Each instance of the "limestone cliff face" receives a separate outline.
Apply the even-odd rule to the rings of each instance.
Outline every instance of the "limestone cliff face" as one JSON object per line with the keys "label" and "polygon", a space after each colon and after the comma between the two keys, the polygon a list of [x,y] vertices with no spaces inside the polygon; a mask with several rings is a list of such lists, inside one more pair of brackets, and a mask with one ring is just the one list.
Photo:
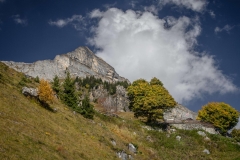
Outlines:
{"label": "limestone cliff face", "polygon": [[194,112],[183,106],[179,104],[176,105],[176,106],[168,111],[167,110],[164,114],[164,120],[167,122],[171,121],[176,122],[182,121],[188,119],[196,120],[197,116],[197,113]]}
{"label": "limestone cliff face", "polygon": [[75,50],[66,54],[58,55],[52,60],[47,60],[39,61],[32,63],[28,63],[8,61],[2,61],[7,65],[12,68],[29,76],[43,78],[48,80],[52,80],[56,74],[60,78],[64,78],[66,75],[66,70],[68,70],[73,77],[79,77],[94,76],[101,79],[105,81],[112,82],[123,81],[128,80],[118,75],[113,67],[108,64],[103,60],[95,55],[88,47],[80,47]]}
{"label": "limestone cliff face", "polygon": [[91,101],[98,100],[98,104],[100,104],[104,108],[106,112],[119,112],[130,111],[128,107],[130,102],[128,98],[126,89],[122,86],[117,86],[116,89],[116,94],[112,95],[109,95],[108,91],[101,85],[97,88],[93,89],[90,93],[90,99]]}

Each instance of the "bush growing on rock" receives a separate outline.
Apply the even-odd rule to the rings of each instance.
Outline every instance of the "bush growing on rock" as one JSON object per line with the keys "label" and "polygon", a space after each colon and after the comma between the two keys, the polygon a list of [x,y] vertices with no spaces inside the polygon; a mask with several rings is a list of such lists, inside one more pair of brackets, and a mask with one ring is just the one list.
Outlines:
{"label": "bush growing on rock", "polygon": [[130,107],[134,113],[135,117],[146,117],[148,122],[153,122],[157,120],[158,119],[163,119],[163,114],[164,110],[166,110],[175,106],[176,104],[175,100],[174,99],[164,87],[161,81],[156,78],[153,78],[150,82],[150,83],[143,79],[140,79],[133,82],[131,86],[128,87],[128,94],[130,101]]}
{"label": "bush growing on rock", "polygon": [[43,102],[48,103],[52,103],[54,99],[54,96],[53,91],[50,84],[46,80],[42,79],[41,81],[40,79],[40,83],[38,87],[38,91],[39,99]]}
{"label": "bush growing on rock", "polygon": [[227,104],[222,102],[211,102],[202,107],[202,108],[203,109],[199,110],[197,119],[202,121],[212,123],[216,129],[217,129],[223,134],[224,134],[229,130],[233,128],[237,123],[238,121],[239,113],[234,108]]}

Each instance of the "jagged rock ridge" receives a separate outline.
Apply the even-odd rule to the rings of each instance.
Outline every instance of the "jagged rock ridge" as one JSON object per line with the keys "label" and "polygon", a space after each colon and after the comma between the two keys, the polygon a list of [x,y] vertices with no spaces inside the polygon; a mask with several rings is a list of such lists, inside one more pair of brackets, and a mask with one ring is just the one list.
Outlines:
{"label": "jagged rock ridge", "polygon": [[2,61],[7,65],[12,68],[29,76],[43,78],[48,80],[52,80],[56,74],[60,78],[64,78],[66,75],[66,70],[68,70],[73,77],[77,77],[95,76],[96,78],[100,78],[104,81],[112,82],[123,81],[128,80],[120,76],[116,73],[115,69],[103,60],[95,55],[88,47],[80,47],[75,50],[66,54],[58,55],[52,60],[47,60],[39,61],[32,63],[28,63],[8,61]]}

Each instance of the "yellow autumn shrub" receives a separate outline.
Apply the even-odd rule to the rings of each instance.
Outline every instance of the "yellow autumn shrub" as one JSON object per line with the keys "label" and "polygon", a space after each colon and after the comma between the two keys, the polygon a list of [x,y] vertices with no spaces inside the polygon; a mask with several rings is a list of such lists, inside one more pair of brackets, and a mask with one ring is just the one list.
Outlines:
{"label": "yellow autumn shrub", "polygon": [[201,110],[199,110],[197,119],[202,121],[212,123],[220,132],[224,134],[229,130],[233,128],[238,122],[239,114],[237,110],[236,110],[228,104],[227,104],[223,102],[211,102],[203,106]]}
{"label": "yellow autumn shrub", "polygon": [[163,119],[163,115],[164,111],[170,108],[175,107],[176,103],[174,99],[163,85],[161,81],[156,78],[154,78],[149,82],[147,82],[147,81],[143,79],[139,79],[133,82],[131,86],[128,87],[128,94],[130,101],[130,107],[131,109],[134,113],[135,117],[146,117],[148,122],[153,122],[159,119]]}
{"label": "yellow autumn shrub", "polygon": [[43,79],[41,79],[39,84],[38,89],[39,99],[44,102],[47,103],[52,103],[54,99],[54,93],[51,86],[48,82],[49,81],[47,81]]}

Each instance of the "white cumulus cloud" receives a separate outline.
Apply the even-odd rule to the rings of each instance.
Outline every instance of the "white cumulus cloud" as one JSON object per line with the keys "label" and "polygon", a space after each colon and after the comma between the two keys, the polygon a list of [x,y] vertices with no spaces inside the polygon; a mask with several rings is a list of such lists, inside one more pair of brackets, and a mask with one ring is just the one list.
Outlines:
{"label": "white cumulus cloud", "polygon": [[83,17],[80,15],[74,15],[70,18],[63,19],[59,19],[55,21],[50,20],[48,23],[52,26],[56,26],[60,28],[64,27],[68,25],[72,25],[76,30],[80,30],[84,29],[85,26],[84,21],[84,17]]}
{"label": "white cumulus cloud", "polygon": [[187,7],[185,8],[190,9],[194,11],[200,12],[204,10],[207,5],[207,1],[205,0],[160,0],[160,3],[164,5],[169,4],[174,4],[178,6]]}
{"label": "white cumulus cloud", "polygon": [[111,8],[104,12],[96,10],[92,13],[92,17],[98,17],[98,23],[93,30],[94,37],[89,38],[89,43],[95,47],[98,48],[97,55],[113,66],[120,75],[125,77],[132,81],[141,78],[149,80],[154,77],[159,78],[178,102],[182,103],[193,99],[194,98],[201,96],[201,94],[223,93],[233,92],[237,90],[236,86],[232,84],[231,80],[220,71],[213,57],[205,53],[199,53],[194,50],[194,48],[197,44],[197,38],[201,32],[201,27],[198,18],[192,19],[184,16],[177,18],[171,16],[161,19],[149,12],[136,12],[132,10],[128,10],[125,12],[116,8]]}

